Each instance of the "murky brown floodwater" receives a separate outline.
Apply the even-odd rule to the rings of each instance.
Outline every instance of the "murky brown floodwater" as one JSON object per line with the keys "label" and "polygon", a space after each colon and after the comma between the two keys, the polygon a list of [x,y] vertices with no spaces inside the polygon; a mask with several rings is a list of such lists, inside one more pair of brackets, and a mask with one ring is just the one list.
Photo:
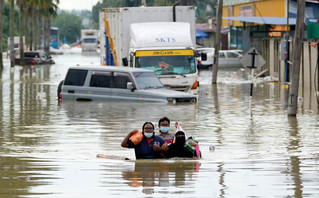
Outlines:
{"label": "murky brown floodwater", "polygon": [[[210,84],[211,71],[201,71],[199,104],[176,105],[125,103],[104,103],[58,102],[56,94],[58,83],[63,79],[68,67],[72,65],[99,65],[99,55],[82,55],[77,51],[69,52],[63,55],[53,57],[57,64],[51,66],[21,67],[17,66],[11,70],[8,66],[8,60],[5,60],[6,67],[0,78],[0,155],[0,197],[28,197],[32,198],[43,197],[61,198],[70,197],[84,198],[93,197],[250,197],[319,197],[319,191],[319,125],[318,106],[314,94],[309,91],[304,91],[297,118],[287,117],[286,104],[287,89],[278,84],[259,83],[254,87],[253,98],[249,98],[250,84],[245,71],[219,71],[218,83],[216,87]],[[179,121],[187,133],[199,140],[203,158],[199,160],[134,160],[134,151],[120,147],[120,143],[125,135],[134,128],[140,128],[145,121],[157,122],[161,116],[168,116],[172,122]],[[98,153],[115,156],[108,159],[96,158]],[[209,150],[210,145],[215,145],[215,150]],[[130,157],[128,162],[119,158]]]}

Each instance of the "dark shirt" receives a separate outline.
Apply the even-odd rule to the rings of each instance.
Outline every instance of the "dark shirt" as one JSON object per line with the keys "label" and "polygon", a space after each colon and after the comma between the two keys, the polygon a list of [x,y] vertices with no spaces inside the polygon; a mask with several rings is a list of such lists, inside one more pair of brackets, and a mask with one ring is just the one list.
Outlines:
{"label": "dark shirt", "polygon": [[169,145],[169,150],[167,154],[165,155],[169,158],[175,157],[192,158],[194,155],[194,153],[186,149],[185,147],[177,145],[178,144],[174,143]]}
{"label": "dark shirt", "polygon": [[155,151],[154,152],[153,147],[154,143],[156,143],[160,146],[162,146],[165,142],[162,138],[158,136],[154,136],[152,140],[153,141],[148,142],[147,138],[144,137],[142,141],[137,145],[135,145],[130,141],[128,141],[128,148],[133,148],[135,149],[135,153],[136,159],[155,159],[162,158],[161,152]]}

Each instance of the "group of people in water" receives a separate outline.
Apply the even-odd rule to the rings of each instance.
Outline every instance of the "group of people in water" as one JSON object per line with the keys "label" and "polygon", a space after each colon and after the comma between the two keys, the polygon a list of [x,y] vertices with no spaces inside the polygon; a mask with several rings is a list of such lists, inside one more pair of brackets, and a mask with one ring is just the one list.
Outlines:
{"label": "group of people in water", "polygon": [[176,121],[175,126],[178,129],[175,135],[169,133],[170,129],[170,120],[166,117],[164,117],[159,120],[158,125],[160,134],[157,136],[154,131],[155,129],[154,124],[150,122],[145,122],[142,127],[142,132],[136,129],[128,133],[126,137],[122,140],[121,146],[127,148],[135,148],[135,153],[136,159],[150,159],[171,158],[175,157],[190,158],[201,158],[200,154],[199,147],[197,142],[193,140],[188,140],[185,133]]}

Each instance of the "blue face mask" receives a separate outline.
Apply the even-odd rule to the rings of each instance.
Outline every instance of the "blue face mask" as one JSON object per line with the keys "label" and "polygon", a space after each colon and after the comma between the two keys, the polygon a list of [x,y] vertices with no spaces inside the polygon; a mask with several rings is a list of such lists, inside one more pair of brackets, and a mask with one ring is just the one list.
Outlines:
{"label": "blue face mask", "polygon": [[144,133],[145,137],[147,138],[151,138],[153,135],[153,133]]}
{"label": "blue face mask", "polygon": [[164,133],[169,133],[167,132],[171,129],[168,127],[160,127],[160,130]]}

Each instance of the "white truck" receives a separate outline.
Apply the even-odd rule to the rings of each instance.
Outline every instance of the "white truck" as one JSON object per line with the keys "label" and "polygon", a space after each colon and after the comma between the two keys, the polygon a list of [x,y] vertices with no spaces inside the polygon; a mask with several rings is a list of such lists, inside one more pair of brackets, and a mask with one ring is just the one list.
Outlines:
{"label": "white truck", "polygon": [[82,51],[96,51],[98,48],[99,30],[89,29],[85,29],[81,30],[81,38],[82,44],[81,42]]}
{"label": "white truck", "polygon": [[194,50],[196,41],[195,28],[195,7],[191,6],[179,6],[175,7],[132,7],[103,9],[100,13],[100,38],[101,46],[100,51],[101,65],[122,65],[131,67],[153,69],[165,87],[183,92],[187,92],[198,95],[198,74]]}

